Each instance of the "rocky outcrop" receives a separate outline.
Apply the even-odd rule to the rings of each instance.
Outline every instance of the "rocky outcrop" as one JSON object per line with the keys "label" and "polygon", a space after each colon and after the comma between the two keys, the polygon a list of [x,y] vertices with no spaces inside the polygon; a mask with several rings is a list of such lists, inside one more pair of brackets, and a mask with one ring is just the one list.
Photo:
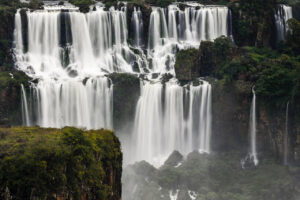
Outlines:
{"label": "rocky outcrop", "polygon": [[190,81],[200,76],[197,64],[199,57],[199,51],[195,49],[189,49],[187,50],[183,50],[179,51],[176,57],[175,70],[176,74],[176,78],[180,81]]}
{"label": "rocky outcrop", "polygon": [[130,124],[134,121],[135,110],[139,96],[140,96],[140,81],[138,77],[132,74],[120,73],[114,73],[109,75],[109,77],[112,81],[113,85],[113,116],[114,128],[118,129],[123,128],[122,126],[125,124]]}
{"label": "rocky outcrop", "polygon": [[[226,200],[236,200],[247,199],[251,200],[258,199],[265,199],[266,195],[271,200],[278,200],[282,197],[292,200],[296,200],[300,193],[299,175],[300,167],[293,167],[287,168],[277,163],[274,159],[270,158],[263,160],[257,168],[249,170],[242,169],[240,160],[243,155],[237,152],[216,153],[212,155],[201,154],[196,151],[186,156],[180,165],[175,166],[169,165],[164,165],[157,169],[148,164],[144,161],[129,166],[124,169],[123,183],[127,183],[124,188],[127,199],[136,200],[149,200],[153,199],[168,200],[176,197],[177,200],[210,199],[215,200],[219,199]],[[133,191],[131,188],[135,188]]]}
{"label": "rocky outcrop", "polygon": [[26,74],[20,71],[1,71],[0,69],[0,121],[5,122],[6,125],[13,124],[18,124],[18,125],[22,124],[21,105],[21,84],[23,84],[25,88],[28,88],[29,84],[29,79]]}
{"label": "rocky outcrop", "polygon": [[99,130],[83,131],[79,129],[68,127],[61,129],[48,129],[25,127],[14,127],[12,128],[0,128],[0,134],[1,138],[0,147],[0,183],[1,199],[9,196],[13,199],[78,199],[83,200],[92,199],[115,200],[121,200],[122,155],[118,138],[111,131],[105,130]]}

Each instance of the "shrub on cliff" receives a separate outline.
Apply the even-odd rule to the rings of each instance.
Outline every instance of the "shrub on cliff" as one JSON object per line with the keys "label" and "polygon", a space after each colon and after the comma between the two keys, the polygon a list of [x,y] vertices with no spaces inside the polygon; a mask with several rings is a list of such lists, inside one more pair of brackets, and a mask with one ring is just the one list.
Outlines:
{"label": "shrub on cliff", "polygon": [[286,42],[287,46],[291,49],[294,55],[299,55],[300,53],[300,22],[293,18],[289,20],[288,21],[287,23],[289,28],[287,33]]}
{"label": "shrub on cliff", "polygon": [[199,51],[196,49],[186,49],[188,50],[183,50],[179,51],[176,57],[175,69],[177,77],[180,80],[186,81],[187,80],[191,80],[194,78],[199,77],[199,73],[195,65],[196,65],[197,60],[199,55]]}
{"label": "shrub on cliff", "polygon": [[94,4],[94,1],[92,0],[70,0],[70,4],[71,3],[76,6],[79,7],[80,11],[85,13],[89,11],[89,9],[90,5]]}
{"label": "shrub on cliff", "polygon": [[145,2],[150,4],[151,5],[162,7],[166,7],[174,2],[174,0],[145,0]]}
{"label": "shrub on cliff", "polygon": [[263,69],[261,73],[259,73],[259,78],[256,83],[256,91],[258,95],[264,97],[269,103],[274,102],[285,105],[287,101],[291,98],[294,85],[294,79],[295,81],[294,72],[291,65],[290,67],[288,62],[293,62],[290,60],[284,61],[282,57],[277,60],[263,62]]}
{"label": "shrub on cliff", "polygon": [[230,7],[232,11],[233,34],[237,45],[242,46],[247,45],[258,46],[262,43],[267,46],[270,46],[272,43],[272,39],[271,35],[272,35],[274,29],[272,21],[274,20],[274,11],[276,7],[276,0],[241,0],[236,3],[231,3]]}
{"label": "shrub on cliff", "polygon": [[85,196],[89,199],[109,199],[116,200],[120,198],[120,184],[122,155],[120,151],[120,144],[118,140],[111,131],[102,130],[94,131],[83,131],[75,128],[67,127],[61,130],[55,129],[29,128],[22,128],[0,129],[0,135],[1,139],[0,144],[0,189],[2,194],[9,191],[10,196],[14,199],[28,199],[32,198],[43,199],[51,199],[61,197],[76,199],[81,199]]}

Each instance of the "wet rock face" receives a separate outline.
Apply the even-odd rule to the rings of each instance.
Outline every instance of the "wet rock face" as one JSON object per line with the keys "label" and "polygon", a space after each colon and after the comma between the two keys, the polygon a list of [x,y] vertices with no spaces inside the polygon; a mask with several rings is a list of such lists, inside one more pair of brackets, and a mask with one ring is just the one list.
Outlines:
{"label": "wet rock face", "polygon": [[220,152],[225,151],[240,150],[246,154],[248,149],[248,129],[249,117],[251,98],[251,85],[245,82],[241,82],[240,84],[245,86],[245,91],[243,92],[238,90],[238,84],[229,84],[223,85],[220,81],[213,84],[212,111],[213,111],[212,132],[212,141],[214,141],[212,144],[212,150]]}

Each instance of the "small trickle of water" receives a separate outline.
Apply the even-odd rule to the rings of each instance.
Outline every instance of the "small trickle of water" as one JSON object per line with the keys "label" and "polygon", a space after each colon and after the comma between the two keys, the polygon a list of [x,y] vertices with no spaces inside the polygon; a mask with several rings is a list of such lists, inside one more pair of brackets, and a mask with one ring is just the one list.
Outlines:
{"label": "small trickle of water", "polygon": [[289,128],[289,102],[287,102],[286,111],[286,117],[285,128],[284,139],[284,143],[283,141],[284,146],[283,151],[284,149],[283,155],[283,159],[284,165],[287,165],[288,163],[288,144]]}

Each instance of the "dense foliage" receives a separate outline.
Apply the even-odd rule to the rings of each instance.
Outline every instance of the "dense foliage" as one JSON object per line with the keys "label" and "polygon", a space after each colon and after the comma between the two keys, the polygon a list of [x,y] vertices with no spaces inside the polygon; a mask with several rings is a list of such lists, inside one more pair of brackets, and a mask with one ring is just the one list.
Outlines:
{"label": "dense foliage", "polygon": [[120,144],[118,140],[111,131],[102,130],[94,131],[83,131],[75,128],[67,127],[61,130],[55,129],[29,128],[16,127],[9,129],[0,129],[0,135],[1,139],[0,144],[0,189],[2,194],[10,195],[15,199],[29,199],[35,197],[41,199],[53,199],[59,196],[74,199],[81,199],[85,196],[88,199],[118,199],[120,196],[120,181],[122,161],[122,155],[120,151]]}
{"label": "dense foliage", "polygon": [[83,12],[88,12],[89,10],[89,6],[95,3],[94,2],[93,0],[70,0],[70,4],[71,3],[76,6],[79,7],[80,11]]}

